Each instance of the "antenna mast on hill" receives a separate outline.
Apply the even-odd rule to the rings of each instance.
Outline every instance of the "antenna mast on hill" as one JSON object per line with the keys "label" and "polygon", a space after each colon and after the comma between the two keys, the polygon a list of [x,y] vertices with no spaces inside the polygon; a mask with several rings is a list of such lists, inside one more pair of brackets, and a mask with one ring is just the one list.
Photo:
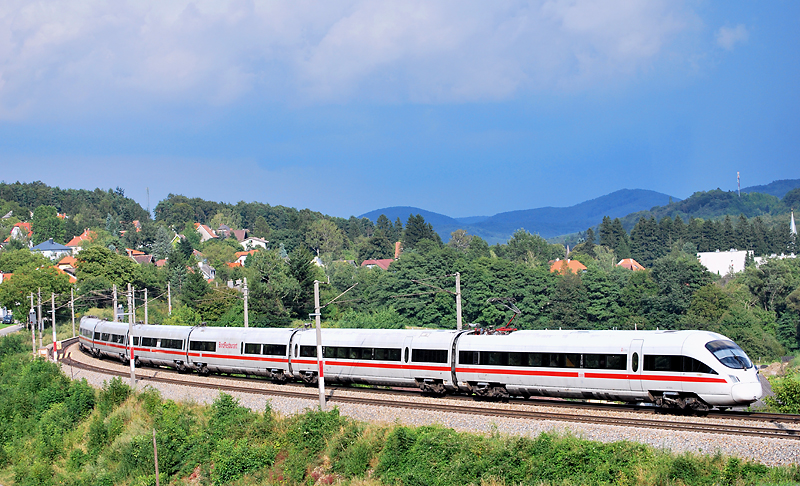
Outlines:
{"label": "antenna mast on hill", "polygon": [[737,188],[738,196],[741,197],[740,177],[740,174],[737,170]]}
{"label": "antenna mast on hill", "polygon": [[150,217],[149,197],[149,187],[146,187],[147,199],[147,212]]}

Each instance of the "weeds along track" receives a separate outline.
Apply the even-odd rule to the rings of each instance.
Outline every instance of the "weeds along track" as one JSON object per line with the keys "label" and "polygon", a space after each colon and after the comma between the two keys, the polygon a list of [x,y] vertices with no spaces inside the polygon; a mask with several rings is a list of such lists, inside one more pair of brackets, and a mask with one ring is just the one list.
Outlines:
{"label": "weeds along track", "polygon": [[[451,397],[435,399],[424,397],[418,392],[329,386],[327,392],[328,403],[413,409],[456,414],[476,415],[488,418],[507,418],[578,423],[642,429],[650,429],[782,439],[800,439],[800,416],[793,415],[728,412],[711,413],[704,417],[665,414],[652,407],[619,407],[614,405],[542,400],[521,400],[508,403],[492,402],[476,402],[470,397]],[[145,384],[155,382],[221,391],[293,398],[316,401],[318,397],[317,389],[301,385],[271,385],[268,380],[225,376],[203,378],[193,374],[181,374],[169,368],[137,368],[137,381]],[[66,348],[62,366],[113,376],[130,377],[130,368],[117,361],[96,359],[81,352],[74,342]]]}

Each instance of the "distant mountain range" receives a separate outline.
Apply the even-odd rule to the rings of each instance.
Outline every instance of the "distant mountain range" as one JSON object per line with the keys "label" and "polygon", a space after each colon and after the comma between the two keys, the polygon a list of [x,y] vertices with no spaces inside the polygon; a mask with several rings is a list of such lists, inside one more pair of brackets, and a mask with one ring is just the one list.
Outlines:
{"label": "distant mountain range", "polygon": [[770,184],[743,188],[741,192],[750,196],[733,199],[734,194],[718,190],[696,193],[685,201],[654,191],[638,189],[624,189],[568,207],[548,207],[499,213],[492,216],[476,216],[456,218],[414,207],[390,207],[371,211],[360,216],[375,221],[383,213],[392,221],[399,217],[404,225],[410,215],[420,214],[431,224],[444,241],[449,241],[451,233],[457,229],[464,229],[470,234],[479,236],[490,244],[505,243],[517,229],[523,229],[548,239],[583,231],[600,223],[603,217],[621,218],[626,226],[632,226],[641,217],[674,215],[680,214],[684,217],[716,217],[726,214],[738,215],[742,213],[749,217],[770,212],[770,207],[781,202],[770,197],[754,197],[756,193],[771,195],[780,200],[790,190],[800,187],[800,179],[774,181]]}
{"label": "distant mountain range", "polygon": [[548,207],[499,213],[492,216],[478,216],[462,218],[455,218],[413,207],[390,207],[376,210],[360,215],[374,221],[383,213],[392,221],[399,217],[404,225],[409,215],[421,214],[431,224],[444,241],[448,241],[452,232],[458,229],[464,229],[470,234],[479,236],[490,244],[505,243],[517,229],[524,229],[532,233],[537,233],[545,239],[584,230],[599,223],[604,216],[622,217],[630,213],[668,204],[672,198],[668,195],[649,190],[635,189],[624,189],[569,207]]}

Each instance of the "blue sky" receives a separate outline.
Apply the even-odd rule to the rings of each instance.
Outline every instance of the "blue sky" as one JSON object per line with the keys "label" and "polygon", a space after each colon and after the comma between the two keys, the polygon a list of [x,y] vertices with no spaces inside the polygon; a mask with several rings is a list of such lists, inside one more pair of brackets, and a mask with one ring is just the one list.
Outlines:
{"label": "blue sky", "polygon": [[439,1],[366,1],[286,2],[154,0],[74,2],[7,0],[0,9],[0,181],[43,182],[71,188],[119,187],[146,207],[149,187],[151,208],[170,193],[226,202],[251,201],[305,208],[344,218],[387,206],[414,206],[456,217],[549,206],[568,206],[624,188],[647,188],[682,198],[702,189],[735,189],[738,170],[744,187],[800,176],[800,1],[732,2],[657,0]]}

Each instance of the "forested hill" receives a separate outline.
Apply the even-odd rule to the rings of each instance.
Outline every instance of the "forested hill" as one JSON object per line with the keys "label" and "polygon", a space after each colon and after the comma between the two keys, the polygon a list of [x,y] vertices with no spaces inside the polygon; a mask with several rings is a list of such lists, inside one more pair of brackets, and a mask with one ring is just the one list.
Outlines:
{"label": "forested hill", "polygon": [[754,192],[747,193],[743,192],[740,197],[736,191],[723,191],[719,189],[705,192],[697,192],[685,200],[673,202],[664,206],[655,207],[649,210],[632,213],[621,219],[623,226],[626,230],[631,230],[641,217],[647,219],[654,217],[657,221],[667,216],[674,218],[679,215],[685,222],[691,218],[710,219],[717,219],[727,216],[737,217],[743,215],[748,218],[787,215],[792,207],[796,208],[800,207],[800,189],[794,189],[785,193],[783,200],[773,195]]}
{"label": "forested hill", "polygon": [[779,198],[783,198],[785,194],[793,189],[800,188],[800,179],[785,179],[783,180],[778,180],[768,184],[746,187],[741,190],[742,193],[755,193],[753,192],[772,195]]}

